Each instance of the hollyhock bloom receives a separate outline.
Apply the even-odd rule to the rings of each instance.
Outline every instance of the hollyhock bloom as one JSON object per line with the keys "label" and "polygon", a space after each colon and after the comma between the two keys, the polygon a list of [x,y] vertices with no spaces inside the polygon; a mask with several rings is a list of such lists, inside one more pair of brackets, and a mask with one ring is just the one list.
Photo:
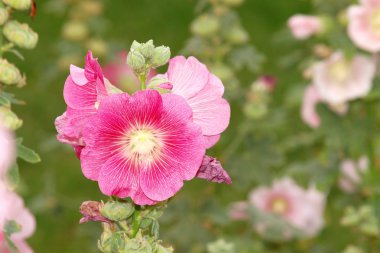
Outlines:
{"label": "hollyhock bloom", "polygon": [[348,32],[349,36],[356,45],[360,48],[369,52],[376,53],[380,51],[380,0],[360,0],[360,5],[356,5],[352,6],[348,9]]}
{"label": "hollyhock bloom", "polygon": [[0,151],[1,149],[0,156],[0,180],[3,178],[15,159],[15,142],[13,134],[8,130],[4,128],[0,125]]}
{"label": "hollyhock bloom", "polygon": [[301,112],[301,116],[304,122],[310,126],[310,127],[315,128],[319,127],[321,121],[316,109],[317,104],[321,101],[319,94],[314,85],[309,85],[306,89],[304,93],[302,107]]}
{"label": "hollyhock bloom", "polygon": [[1,251],[1,250],[5,249],[4,236],[1,232],[6,222],[7,221],[14,220],[17,224],[21,225],[21,231],[11,235],[11,239],[14,243],[17,248],[23,253],[31,253],[33,252],[27,244],[26,245],[25,239],[29,237],[34,233],[35,227],[35,220],[32,214],[25,207],[22,198],[15,193],[10,191],[6,189],[5,185],[0,183],[0,226],[0,252],[8,252],[7,251]]}
{"label": "hollyhock bloom", "polygon": [[64,93],[64,99],[67,105],[67,111],[61,116],[56,119],[56,126],[58,133],[57,137],[59,141],[73,145],[78,155],[85,144],[82,137],[82,131],[88,120],[96,112],[100,102],[108,94],[101,68],[97,60],[93,58],[92,53],[88,52],[85,63],[85,69],[82,69],[73,65],[70,66],[70,74],[65,82]]}
{"label": "hollyhock bloom", "polygon": [[[111,83],[127,93],[131,94],[140,89],[140,80],[136,76],[131,68],[127,65],[127,58],[128,52],[123,51],[118,54],[118,56],[115,61],[108,64],[103,67],[103,71],[104,75]],[[155,70],[151,70],[149,74],[147,79],[148,81],[157,74]]]}
{"label": "hollyhock bloom", "polygon": [[193,112],[193,121],[201,127],[205,143],[207,149],[211,147],[219,140],[220,134],[228,127],[230,116],[230,107],[227,101],[222,98],[224,91],[224,87],[220,79],[211,73],[209,71],[206,66],[193,57],[186,58],[182,56],[178,56],[171,59],[169,63],[169,67],[167,73],[165,74],[166,78],[172,86],[172,93],[182,96],[190,106]]}
{"label": "hollyhock bloom", "polygon": [[354,193],[356,190],[362,179],[361,174],[368,170],[368,157],[362,156],[357,162],[350,160],[346,160],[341,163],[341,175],[339,179],[339,185],[342,190],[347,193]]}
{"label": "hollyhock bloom", "polygon": [[91,118],[83,134],[86,144],[81,155],[81,164],[83,173],[87,178],[97,181],[102,192],[106,195],[114,195],[122,198],[129,197],[138,205],[152,205],[159,201],[165,200],[173,196],[183,185],[183,180],[189,180],[195,177],[202,162],[205,150],[201,128],[192,121],[192,110],[183,98],[174,94],[168,94],[160,95],[157,91],[151,90],[137,91],[132,97],[125,93],[112,95],[104,99],[100,104],[97,114]]}
{"label": "hollyhock bloom", "polygon": [[275,181],[271,187],[260,187],[253,190],[250,194],[249,202],[262,212],[275,214],[281,217],[294,227],[302,231],[306,236],[313,236],[317,234],[324,225],[323,213],[325,205],[325,196],[313,188],[305,190],[300,187],[290,178],[285,178],[279,181]]}
{"label": "hollyhock bloom", "polygon": [[339,106],[351,100],[366,96],[369,92],[372,86],[372,82],[374,78],[376,69],[375,61],[363,55],[357,55],[352,59],[348,59],[340,52],[336,52],[326,60],[318,63],[313,67],[313,82],[322,100],[332,105]]}
{"label": "hollyhock bloom", "polygon": [[321,31],[323,27],[321,21],[318,17],[307,15],[302,15],[298,14],[291,17],[288,21],[288,26],[290,29],[294,37],[301,40],[306,39],[317,33],[321,32]]}

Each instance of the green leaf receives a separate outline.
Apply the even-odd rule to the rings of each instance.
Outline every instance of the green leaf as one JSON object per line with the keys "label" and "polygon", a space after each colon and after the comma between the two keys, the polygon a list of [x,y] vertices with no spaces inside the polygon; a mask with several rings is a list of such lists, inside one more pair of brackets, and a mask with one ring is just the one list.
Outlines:
{"label": "green leaf", "polygon": [[11,103],[10,100],[1,93],[0,96],[0,105],[8,107],[10,107]]}
{"label": "green leaf", "polygon": [[41,161],[40,156],[33,150],[22,145],[21,142],[18,141],[17,145],[18,157],[22,159],[27,162],[32,163],[37,163]]}
{"label": "green leaf", "polygon": [[15,189],[19,183],[20,179],[19,172],[19,168],[16,162],[9,170],[7,174],[7,181],[9,185],[12,189]]}

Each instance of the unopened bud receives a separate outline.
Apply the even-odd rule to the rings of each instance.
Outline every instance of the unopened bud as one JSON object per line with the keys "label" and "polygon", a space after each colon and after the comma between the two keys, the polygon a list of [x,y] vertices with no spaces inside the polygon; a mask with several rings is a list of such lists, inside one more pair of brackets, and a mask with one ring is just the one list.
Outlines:
{"label": "unopened bud", "polygon": [[0,83],[4,84],[5,85],[17,85],[23,82],[23,78],[18,68],[14,65],[10,63],[6,60],[4,59],[0,59]]}
{"label": "unopened bud", "polygon": [[4,3],[9,6],[17,10],[26,10],[31,8],[32,0],[3,0]]}
{"label": "unopened bud", "polygon": [[8,40],[13,43],[22,48],[29,49],[33,49],[36,45],[38,41],[38,34],[31,29],[26,23],[22,24],[16,21],[10,21],[5,24],[3,31],[3,33]]}
{"label": "unopened bud", "polygon": [[88,37],[89,31],[87,26],[84,22],[80,21],[69,21],[63,26],[62,35],[65,39],[73,41],[82,41]]}
{"label": "unopened bud", "polygon": [[152,66],[156,68],[157,67],[164,65],[169,61],[171,55],[170,48],[165,46],[159,46],[154,49],[153,55],[151,61]]}
{"label": "unopened bud", "polygon": [[143,237],[141,238],[137,237],[128,241],[125,248],[123,252],[128,253],[152,253],[153,251],[152,247],[148,241],[144,238]]}
{"label": "unopened bud", "polygon": [[219,27],[219,21],[217,17],[210,15],[203,15],[199,17],[192,23],[191,28],[192,32],[197,35],[204,36],[209,36],[214,34],[218,31]]}
{"label": "unopened bud", "polygon": [[137,48],[140,48],[142,44],[134,40],[132,43],[130,50],[132,51],[137,50],[139,49]]}
{"label": "unopened bud", "polygon": [[153,53],[155,48],[153,42],[153,40],[149,40],[148,42],[141,44],[141,46],[137,49],[145,58],[146,59],[150,59],[153,55]]}
{"label": "unopened bud", "polygon": [[105,253],[111,253],[113,252],[112,249],[111,239],[113,234],[111,229],[111,225],[106,223],[104,223],[102,224],[103,228],[103,232],[99,241],[98,242],[98,247],[100,250],[101,251]]}
{"label": "unopened bud", "polygon": [[245,0],[222,0],[223,3],[229,6],[237,6],[241,5],[244,1]]}
{"label": "unopened bud", "polygon": [[9,13],[7,9],[3,8],[0,8],[0,25],[2,25],[7,21],[9,17]]}
{"label": "unopened bud", "polygon": [[0,106],[0,118],[3,126],[11,130],[16,130],[22,126],[23,122],[21,119],[19,119],[17,115],[10,110],[10,108],[2,106],[1,108]]}
{"label": "unopened bud", "polygon": [[113,202],[109,202],[104,205],[105,206],[100,209],[100,213],[105,217],[113,221],[119,221],[124,220],[132,215],[134,211],[134,207],[131,203],[115,202],[117,201]]}
{"label": "unopened bud", "polygon": [[226,34],[226,38],[230,43],[235,44],[242,44],[246,43],[249,39],[249,35],[248,34],[245,30],[240,27],[234,27],[233,29]]}
{"label": "unopened bud", "polygon": [[145,65],[145,59],[143,55],[139,52],[137,50],[133,50],[128,53],[127,62],[128,66],[135,71],[139,71],[143,69]]}

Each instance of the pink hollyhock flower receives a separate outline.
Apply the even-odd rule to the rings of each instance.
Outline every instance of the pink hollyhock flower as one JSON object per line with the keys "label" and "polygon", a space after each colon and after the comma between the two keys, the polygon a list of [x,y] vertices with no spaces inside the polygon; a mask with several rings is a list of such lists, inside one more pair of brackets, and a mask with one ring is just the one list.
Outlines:
{"label": "pink hollyhock flower", "polygon": [[340,52],[336,52],[326,60],[316,64],[313,69],[313,82],[322,100],[333,106],[340,107],[348,101],[366,96],[369,92],[372,86],[372,83],[375,75],[376,67],[375,61],[363,55],[357,55],[352,59],[348,59]]}
{"label": "pink hollyhock flower", "polygon": [[85,63],[85,69],[82,69],[73,65],[70,66],[70,74],[65,82],[64,93],[64,99],[67,105],[67,111],[61,116],[57,118],[55,123],[58,133],[57,137],[59,141],[73,145],[78,155],[85,144],[82,137],[84,127],[91,116],[96,113],[98,107],[100,102],[108,94],[101,68],[97,60],[93,57],[91,52],[88,52]]}
{"label": "pink hollyhock flower", "polygon": [[304,93],[302,106],[301,113],[302,118],[304,122],[313,128],[318,128],[320,125],[321,121],[319,116],[316,110],[317,105],[321,100],[320,96],[314,85],[309,85],[306,89]]}
{"label": "pink hollyhock flower", "polygon": [[341,175],[339,179],[339,185],[342,190],[347,193],[354,193],[356,190],[362,179],[361,174],[368,170],[368,157],[363,156],[357,162],[350,160],[346,160],[341,163]]}
{"label": "pink hollyhock flower", "polygon": [[288,20],[288,26],[290,29],[294,37],[301,40],[306,39],[317,33],[321,32],[323,27],[322,24],[321,20],[317,17],[308,15],[302,15],[298,14],[293,16]]}
{"label": "pink hollyhock flower", "polygon": [[211,73],[209,71],[206,66],[193,57],[186,58],[182,56],[178,56],[171,59],[169,63],[169,67],[166,76],[167,79],[172,86],[172,93],[182,96],[185,99],[192,109],[193,113],[193,121],[201,127],[204,136],[206,148],[212,147],[219,139],[220,135],[228,126],[230,117],[230,107],[227,101],[222,98],[224,91],[224,87],[220,79]]}
{"label": "pink hollyhock flower", "polygon": [[4,128],[0,125],[0,176],[0,180],[3,179],[3,178],[10,167],[15,160],[15,148],[15,142],[13,134],[8,130]]}
{"label": "pink hollyhock flower", "polygon": [[0,183],[0,229],[0,249],[5,248],[4,240],[4,236],[1,232],[7,220],[8,221],[13,220],[21,226],[21,231],[11,235],[11,239],[19,250],[20,252],[25,253],[31,253],[33,252],[27,244],[26,245],[25,239],[31,236],[34,232],[36,224],[33,215],[25,207],[22,198],[15,193],[8,190],[5,185]]}
{"label": "pink hollyhock flower", "polygon": [[279,181],[275,181],[271,187],[260,187],[253,190],[250,194],[249,202],[262,212],[271,213],[275,214],[281,217],[294,227],[302,231],[308,236],[313,236],[317,234],[323,226],[324,224],[323,214],[325,205],[325,196],[313,188],[305,190],[300,187],[290,178],[285,178]]}
{"label": "pink hollyhock flower", "polygon": [[360,0],[360,5],[356,5],[352,6],[348,9],[348,32],[349,36],[356,45],[360,48],[369,52],[376,53],[380,51],[380,0]]}
{"label": "pink hollyhock flower", "polygon": [[[111,62],[103,67],[103,71],[104,75],[111,83],[127,93],[131,94],[139,90],[140,86],[140,80],[136,76],[131,68],[127,65],[127,58],[128,52],[123,51],[118,54],[118,56],[115,61]],[[147,79],[148,81],[157,74],[155,70],[151,70],[149,74]]]}
{"label": "pink hollyhock flower", "polygon": [[138,91],[132,96],[125,94],[116,94],[105,98],[100,104],[97,114],[91,118],[83,134],[86,145],[82,151],[81,158],[82,171],[87,178],[97,181],[102,192],[107,195],[114,195],[122,198],[129,197],[138,205],[152,205],[159,201],[165,200],[173,196],[183,185],[183,180],[190,180],[195,177],[202,162],[205,151],[201,128],[192,121],[192,110],[183,98],[174,94],[165,94],[161,96],[157,91],[151,90]]}

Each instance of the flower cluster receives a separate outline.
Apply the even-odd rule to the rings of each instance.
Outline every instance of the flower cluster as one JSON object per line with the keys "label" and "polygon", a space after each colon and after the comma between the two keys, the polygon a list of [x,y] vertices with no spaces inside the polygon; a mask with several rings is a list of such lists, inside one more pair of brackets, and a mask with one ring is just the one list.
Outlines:
{"label": "flower cluster", "polygon": [[[143,89],[132,94],[124,93],[114,87],[104,76],[98,61],[89,52],[86,58],[85,69],[72,66],[64,88],[64,98],[67,105],[67,111],[56,120],[59,141],[73,145],[81,162],[82,172],[87,178],[98,182],[101,191],[106,195],[123,198],[130,197],[137,205],[152,205],[172,197],[183,185],[183,180],[190,180],[197,176],[213,181],[230,183],[230,179],[219,163],[205,155],[206,150],[215,144],[229,123],[230,109],[228,102],[222,98],[224,90],[222,82],[194,57],[187,58],[179,56],[171,59],[167,73],[153,78],[156,82],[162,79],[162,85],[148,85],[148,89]],[[154,64],[156,55],[147,51],[159,49],[166,54],[165,48],[158,47],[155,49],[151,42],[141,44],[134,43],[128,57],[131,69],[137,72],[145,88],[146,75]],[[147,65],[138,66],[140,54]]]}

